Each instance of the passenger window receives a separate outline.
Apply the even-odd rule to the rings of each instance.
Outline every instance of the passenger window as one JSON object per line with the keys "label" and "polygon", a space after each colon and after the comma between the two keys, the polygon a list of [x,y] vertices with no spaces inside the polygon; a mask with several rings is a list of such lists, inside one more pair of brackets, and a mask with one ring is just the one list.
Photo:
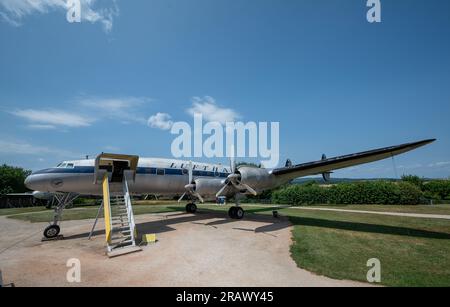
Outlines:
{"label": "passenger window", "polygon": [[182,172],[183,176],[184,175],[188,174],[188,170],[187,169],[183,169]]}
{"label": "passenger window", "polygon": [[74,164],[72,163],[68,163],[66,167],[67,168],[74,168]]}
{"label": "passenger window", "polygon": [[157,169],[157,173],[156,171],[157,175],[165,175],[165,170],[163,169]]}

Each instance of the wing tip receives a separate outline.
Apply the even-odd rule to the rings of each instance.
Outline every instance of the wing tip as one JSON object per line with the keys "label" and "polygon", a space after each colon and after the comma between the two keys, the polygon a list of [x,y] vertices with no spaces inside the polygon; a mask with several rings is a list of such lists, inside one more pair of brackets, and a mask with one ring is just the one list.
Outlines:
{"label": "wing tip", "polygon": [[438,139],[435,138],[430,138],[432,139],[427,139],[416,142],[414,143],[417,144],[419,146],[423,146],[434,142]]}

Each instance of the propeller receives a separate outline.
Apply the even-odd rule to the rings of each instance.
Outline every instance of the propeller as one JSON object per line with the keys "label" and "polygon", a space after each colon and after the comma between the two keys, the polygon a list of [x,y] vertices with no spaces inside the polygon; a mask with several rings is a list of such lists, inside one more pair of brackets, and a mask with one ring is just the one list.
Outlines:
{"label": "propeller", "polygon": [[204,200],[199,193],[195,192],[195,183],[193,180],[193,164],[191,160],[188,164],[188,177],[189,183],[186,185],[185,186],[186,191],[184,192],[178,200],[178,202],[181,202],[186,195],[187,194],[193,195],[194,196],[199,199],[203,204],[204,202]]}
{"label": "propeller", "polygon": [[240,189],[244,188],[249,192],[255,196],[257,195],[257,192],[252,188],[246,184],[242,183],[239,182],[241,176],[240,174],[236,172],[236,165],[234,157],[234,155],[230,155],[230,165],[231,173],[227,178],[222,188],[216,193],[216,197],[220,197],[226,188],[231,185],[235,187],[238,190],[242,190]]}

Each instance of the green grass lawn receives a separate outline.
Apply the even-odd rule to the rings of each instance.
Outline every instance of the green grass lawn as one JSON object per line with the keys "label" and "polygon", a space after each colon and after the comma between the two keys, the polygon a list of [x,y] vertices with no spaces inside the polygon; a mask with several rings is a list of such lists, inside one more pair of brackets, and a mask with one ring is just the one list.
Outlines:
{"label": "green grass lawn", "polygon": [[[431,219],[349,213],[318,211],[307,211],[289,208],[276,210],[282,215],[287,216],[294,225],[293,236],[293,244],[291,248],[291,255],[299,267],[315,273],[337,279],[347,279],[365,282],[368,269],[366,265],[368,259],[377,258],[381,261],[381,284],[389,286],[450,286],[450,220]],[[265,206],[243,206],[248,214],[271,214],[272,210]],[[225,211],[227,207],[219,207],[206,206],[207,210]],[[385,211],[405,212],[391,206],[383,206]],[[424,208],[417,213],[431,213]]]}
{"label": "green grass lawn", "polygon": [[[299,267],[328,277],[361,281],[365,282],[368,269],[366,265],[368,258],[378,258],[381,262],[381,276],[383,285],[394,286],[450,286],[450,220],[389,216],[353,213],[301,210],[290,208],[277,209],[282,216],[287,216],[293,224],[291,255]],[[448,214],[446,206],[383,206],[365,205],[363,206],[332,206],[337,208],[381,211]],[[41,210],[45,208],[25,208],[28,209],[1,209],[0,214],[12,218],[34,222],[46,222],[52,219],[53,214],[51,210],[43,212],[27,212],[27,210]],[[135,215],[150,213],[171,212],[184,210],[184,205],[173,202],[137,202],[133,207]],[[90,206],[65,210],[63,220],[94,218],[99,208]],[[248,215],[269,214],[277,206],[257,205],[242,205]],[[199,209],[205,211],[223,212],[225,217],[229,206],[200,205]]]}
{"label": "green grass lawn", "polygon": [[28,207],[26,208],[12,208],[0,209],[0,216],[3,216],[15,214],[29,213],[43,211],[47,209],[44,207]]}
{"label": "green grass lawn", "polygon": [[330,212],[308,212],[291,209],[284,209],[279,212],[288,216],[294,225],[293,236],[294,243],[291,247],[291,254],[298,266],[319,274],[338,279],[346,279],[366,281],[366,274],[368,269],[366,265],[368,258],[378,258],[381,262],[381,270],[382,284],[392,286],[450,286],[450,220],[427,219]]}

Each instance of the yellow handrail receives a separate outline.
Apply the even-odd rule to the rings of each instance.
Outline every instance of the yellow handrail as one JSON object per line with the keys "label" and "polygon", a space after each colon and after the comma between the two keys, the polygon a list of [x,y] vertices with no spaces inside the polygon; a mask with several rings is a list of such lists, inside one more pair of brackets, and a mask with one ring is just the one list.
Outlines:
{"label": "yellow handrail", "polygon": [[102,182],[103,192],[103,202],[104,212],[105,228],[105,232],[106,240],[107,244],[110,244],[111,240],[111,229],[112,231],[111,222],[110,202],[109,183],[108,178],[108,174],[106,173],[103,178]]}

